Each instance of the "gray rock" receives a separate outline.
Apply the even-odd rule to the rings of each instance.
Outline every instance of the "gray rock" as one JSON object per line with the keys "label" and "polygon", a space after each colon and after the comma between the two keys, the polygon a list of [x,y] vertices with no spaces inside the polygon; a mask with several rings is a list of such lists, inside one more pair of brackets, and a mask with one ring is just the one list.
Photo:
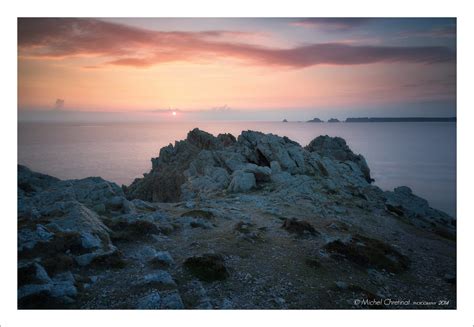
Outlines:
{"label": "gray rock", "polygon": [[413,194],[411,188],[404,186],[395,188],[393,192],[384,192],[386,209],[390,212],[398,216],[401,216],[409,219],[418,226],[426,228],[430,228],[433,226],[441,226],[452,232],[455,228],[455,223],[453,218],[441,211],[431,208],[426,200]]}
{"label": "gray rock", "polygon": [[161,305],[161,309],[184,309],[184,305],[181,298],[180,294],[176,291],[163,295]]}
{"label": "gray rock", "polygon": [[76,262],[78,265],[83,267],[91,265],[95,260],[100,261],[100,259],[103,259],[103,261],[108,261],[105,259],[110,258],[118,258],[120,257],[119,253],[116,248],[113,246],[108,250],[104,251],[105,250],[99,250],[95,252],[87,253],[80,255],[79,255],[74,258]]}
{"label": "gray rock", "polygon": [[137,210],[142,211],[155,211],[156,209],[153,205],[145,201],[138,199],[133,199],[131,202]]}
{"label": "gray rock", "polygon": [[156,286],[170,288],[174,288],[177,286],[171,275],[166,271],[162,270],[159,270],[152,273],[148,274],[144,276],[142,282],[141,280],[141,284],[151,285]]}
{"label": "gray rock", "polygon": [[174,261],[172,257],[168,251],[158,251],[160,252],[156,252],[156,254],[153,259],[155,261],[158,263],[165,265],[170,266],[174,264]]}
{"label": "gray rock", "polygon": [[130,256],[134,259],[140,262],[146,262],[151,260],[155,258],[157,254],[157,252],[154,247],[146,245],[142,246],[141,246],[134,251],[133,252]]}
{"label": "gray rock", "polygon": [[123,206],[124,198],[120,196],[114,196],[107,200],[107,207],[113,210],[121,210]]}
{"label": "gray rock", "polygon": [[[47,283],[39,284],[29,284],[22,286],[18,289],[18,300],[22,300],[28,297],[39,295],[54,298],[54,301],[66,302],[68,303],[74,300],[72,298],[77,297],[77,290],[74,284],[75,281],[70,272],[59,275],[52,280],[44,277],[43,280]],[[46,272],[43,273],[47,276]]]}
{"label": "gray rock", "polygon": [[18,290],[18,299],[21,300],[27,297],[35,295],[44,294],[49,295],[51,294],[52,284],[30,284],[22,286]]}
{"label": "gray rock", "polygon": [[53,238],[54,234],[49,231],[45,226],[38,224],[36,226],[36,230],[32,230],[28,228],[20,228],[18,231],[18,251],[20,252],[26,250],[31,250],[36,246],[38,242],[46,243]]}
{"label": "gray rock", "polygon": [[147,295],[139,299],[137,302],[136,308],[139,309],[144,310],[148,310],[161,309],[161,297],[159,293],[158,292],[154,292],[152,293]]}
{"label": "gray rock", "polygon": [[254,174],[241,171],[236,171],[233,175],[232,179],[229,185],[228,190],[230,192],[246,192],[256,187],[256,180]]}
{"label": "gray rock", "polygon": [[209,297],[205,289],[200,281],[194,280],[186,284],[185,289],[185,293],[183,293],[183,297],[187,303],[196,309],[212,309],[213,307]]}
{"label": "gray rock", "polygon": [[232,309],[234,308],[234,304],[230,299],[226,298],[222,301],[222,303],[220,307],[222,309],[227,310]]}
{"label": "gray rock", "polygon": [[102,243],[100,239],[96,236],[92,234],[89,232],[85,232],[81,234],[81,236],[82,246],[87,249],[98,248],[100,247]]}
{"label": "gray rock", "polygon": [[42,283],[50,283],[51,281],[51,280],[45,269],[40,264],[36,263],[34,263],[34,265],[36,269],[36,276],[35,274],[36,279]]}
{"label": "gray rock", "polygon": [[315,152],[324,157],[328,157],[339,161],[348,162],[352,162],[357,165],[366,181],[370,183],[372,179],[370,175],[370,170],[366,162],[365,158],[361,155],[355,155],[347,145],[344,139],[337,137],[330,137],[326,135],[324,136],[320,136],[311,141],[305,149],[311,152]]}
{"label": "gray rock", "polygon": [[22,165],[18,165],[18,188],[27,194],[36,192],[41,191],[48,188],[59,181],[57,178],[43,174],[31,171],[30,169]]}

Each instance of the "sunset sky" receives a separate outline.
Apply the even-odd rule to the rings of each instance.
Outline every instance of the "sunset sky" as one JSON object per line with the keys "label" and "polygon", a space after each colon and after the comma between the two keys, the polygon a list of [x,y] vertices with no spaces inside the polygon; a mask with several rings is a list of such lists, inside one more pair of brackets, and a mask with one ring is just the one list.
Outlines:
{"label": "sunset sky", "polygon": [[283,117],[294,120],[302,120],[314,117],[343,119],[350,116],[456,116],[456,19],[274,18],[205,18],[39,19],[18,19],[18,102],[20,117],[34,117],[73,113],[78,117],[95,114],[110,117],[117,115],[147,115],[162,119],[242,119],[279,120]]}

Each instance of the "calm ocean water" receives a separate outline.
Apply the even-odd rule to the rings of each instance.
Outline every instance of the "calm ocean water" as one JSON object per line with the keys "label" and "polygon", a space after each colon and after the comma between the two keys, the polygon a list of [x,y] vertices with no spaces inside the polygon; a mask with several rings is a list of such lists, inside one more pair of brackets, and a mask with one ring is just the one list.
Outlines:
{"label": "calm ocean water", "polygon": [[90,176],[100,176],[119,184],[128,184],[151,168],[150,158],[158,156],[161,147],[185,138],[188,131],[196,127],[216,135],[225,132],[237,135],[243,130],[255,130],[289,137],[304,146],[318,135],[342,136],[354,152],[364,154],[375,179],[375,184],[385,190],[390,190],[397,186],[406,185],[412,188],[415,193],[427,199],[433,207],[443,210],[452,215],[456,216],[456,123],[331,123],[230,122],[172,123],[109,123],[105,124],[55,123],[18,123],[18,162],[27,166],[34,170],[64,179],[82,178]]}

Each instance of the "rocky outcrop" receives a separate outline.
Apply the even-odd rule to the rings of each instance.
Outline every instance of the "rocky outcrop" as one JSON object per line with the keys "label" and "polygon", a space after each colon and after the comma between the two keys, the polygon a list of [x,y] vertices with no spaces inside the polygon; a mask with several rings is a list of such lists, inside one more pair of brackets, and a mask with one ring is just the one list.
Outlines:
{"label": "rocky outcrop", "polygon": [[215,137],[205,132],[195,129],[189,133],[187,139],[161,149],[159,157],[152,160],[154,168],[142,178],[135,180],[125,191],[129,199],[136,198],[148,201],[173,201],[188,200],[226,191],[230,193],[245,192],[260,187],[267,182],[276,182],[285,183],[290,182],[299,176],[309,176],[315,179],[331,179],[342,185],[348,184],[364,185],[371,181],[370,172],[363,156],[352,153],[343,140],[338,138],[330,138],[321,143],[318,137],[305,149],[297,143],[285,137],[244,130],[237,140],[228,134]]}
{"label": "rocky outcrop", "polygon": [[456,220],[443,212],[430,207],[428,201],[413,194],[411,188],[404,186],[394,188],[394,192],[385,192],[385,206],[387,211],[399,217],[403,218],[420,227],[433,229],[438,233],[449,237],[450,238],[455,238],[455,230]]}

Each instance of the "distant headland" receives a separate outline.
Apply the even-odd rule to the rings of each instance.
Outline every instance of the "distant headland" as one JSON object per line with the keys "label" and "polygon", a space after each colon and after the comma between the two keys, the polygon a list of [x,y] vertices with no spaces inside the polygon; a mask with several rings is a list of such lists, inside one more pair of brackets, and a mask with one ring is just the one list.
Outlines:
{"label": "distant headland", "polygon": [[370,117],[372,118],[366,117],[359,118],[348,118],[344,121],[350,123],[365,122],[456,122],[456,117]]}
{"label": "distant headland", "polygon": [[[456,117],[358,117],[354,118],[347,118],[343,122],[336,118],[332,118],[327,121],[329,123],[333,123],[344,122],[349,123],[386,122],[454,122],[458,121]],[[324,121],[317,117],[305,122],[312,123],[324,123]],[[290,121],[284,118],[282,122],[286,123]]]}

